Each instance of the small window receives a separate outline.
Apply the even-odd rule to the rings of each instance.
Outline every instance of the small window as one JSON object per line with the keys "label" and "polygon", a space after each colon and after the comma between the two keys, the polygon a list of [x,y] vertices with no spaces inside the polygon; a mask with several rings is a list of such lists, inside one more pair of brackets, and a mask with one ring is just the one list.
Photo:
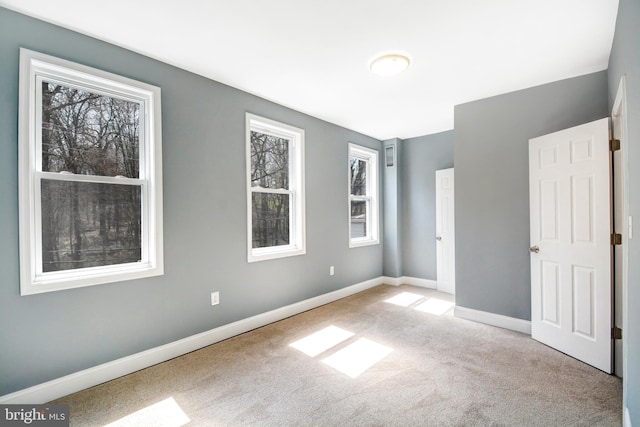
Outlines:
{"label": "small window", "polygon": [[304,153],[304,130],[253,115],[246,114],[247,174],[248,262],[305,254],[306,250],[305,244]]}
{"label": "small window", "polygon": [[349,221],[350,247],[354,247],[375,244],[379,244],[378,229],[378,152],[370,149],[349,143]]}
{"label": "small window", "polygon": [[385,152],[386,166],[389,167],[393,167],[394,165],[394,155],[395,147],[392,145],[385,147]]}
{"label": "small window", "polygon": [[21,48],[19,138],[20,192],[21,294],[25,295],[163,274],[162,227],[160,88]]}

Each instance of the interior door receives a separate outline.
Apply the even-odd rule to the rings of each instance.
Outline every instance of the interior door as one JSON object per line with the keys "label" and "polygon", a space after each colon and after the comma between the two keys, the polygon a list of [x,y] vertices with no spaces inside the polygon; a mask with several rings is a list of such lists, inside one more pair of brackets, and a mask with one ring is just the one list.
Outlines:
{"label": "interior door", "polygon": [[609,373],[612,369],[611,324],[611,198],[609,142],[609,123],[607,118],[529,140],[531,272],[532,337],[537,340]]}
{"label": "interior door", "polygon": [[455,294],[455,243],[454,198],[454,169],[450,168],[436,171],[436,237],[437,259],[437,289],[440,291]]}

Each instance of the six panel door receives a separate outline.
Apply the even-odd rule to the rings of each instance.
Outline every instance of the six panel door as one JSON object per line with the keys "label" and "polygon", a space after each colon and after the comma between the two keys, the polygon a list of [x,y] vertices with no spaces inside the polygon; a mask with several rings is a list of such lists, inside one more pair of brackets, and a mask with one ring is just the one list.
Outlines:
{"label": "six panel door", "polygon": [[611,201],[609,139],[609,123],[607,118],[529,140],[531,277],[532,321],[532,337],[537,340],[609,373],[611,372]]}

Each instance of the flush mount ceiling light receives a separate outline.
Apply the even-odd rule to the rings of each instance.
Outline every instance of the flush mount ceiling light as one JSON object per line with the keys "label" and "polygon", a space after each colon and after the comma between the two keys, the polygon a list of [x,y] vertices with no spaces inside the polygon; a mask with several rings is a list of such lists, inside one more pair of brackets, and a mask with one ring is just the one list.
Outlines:
{"label": "flush mount ceiling light", "polygon": [[400,53],[395,53],[391,54],[384,54],[379,56],[372,60],[369,67],[371,72],[380,76],[390,76],[398,74],[406,70],[410,64],[410,60],[408,56]]}

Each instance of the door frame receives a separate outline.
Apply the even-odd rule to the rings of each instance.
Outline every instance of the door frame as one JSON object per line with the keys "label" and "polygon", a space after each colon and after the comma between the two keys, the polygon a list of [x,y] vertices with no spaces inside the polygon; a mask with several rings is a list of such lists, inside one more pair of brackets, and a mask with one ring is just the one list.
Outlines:
{"label": "door frame", "polygon": [[[630,218],[629,213],[629,173],[628,156],[626,155],[628,138],[627,115],[628,115],[626,89],[626,79],[623,74],[620,79],[611,114],[612,119],[621,115],[620,120],[619,138],[621,142],[620,155],[623,179],[622,186],[622,195],[623,221],[626,226],[622,235],[622,258],[623,266],[621,278],[615,277],[614,290],[620,279],[622,286],[622,307],[614,307],[614,310],[622,309],[622,354],[623,376],[628,370],[628,352],[626,343],[628,339],[628,301],[626,297],[628,293],[628,249],[630,233],[633,230],[629,223]],[[626,402],[626,387],[623,387],[623,402]]]}

